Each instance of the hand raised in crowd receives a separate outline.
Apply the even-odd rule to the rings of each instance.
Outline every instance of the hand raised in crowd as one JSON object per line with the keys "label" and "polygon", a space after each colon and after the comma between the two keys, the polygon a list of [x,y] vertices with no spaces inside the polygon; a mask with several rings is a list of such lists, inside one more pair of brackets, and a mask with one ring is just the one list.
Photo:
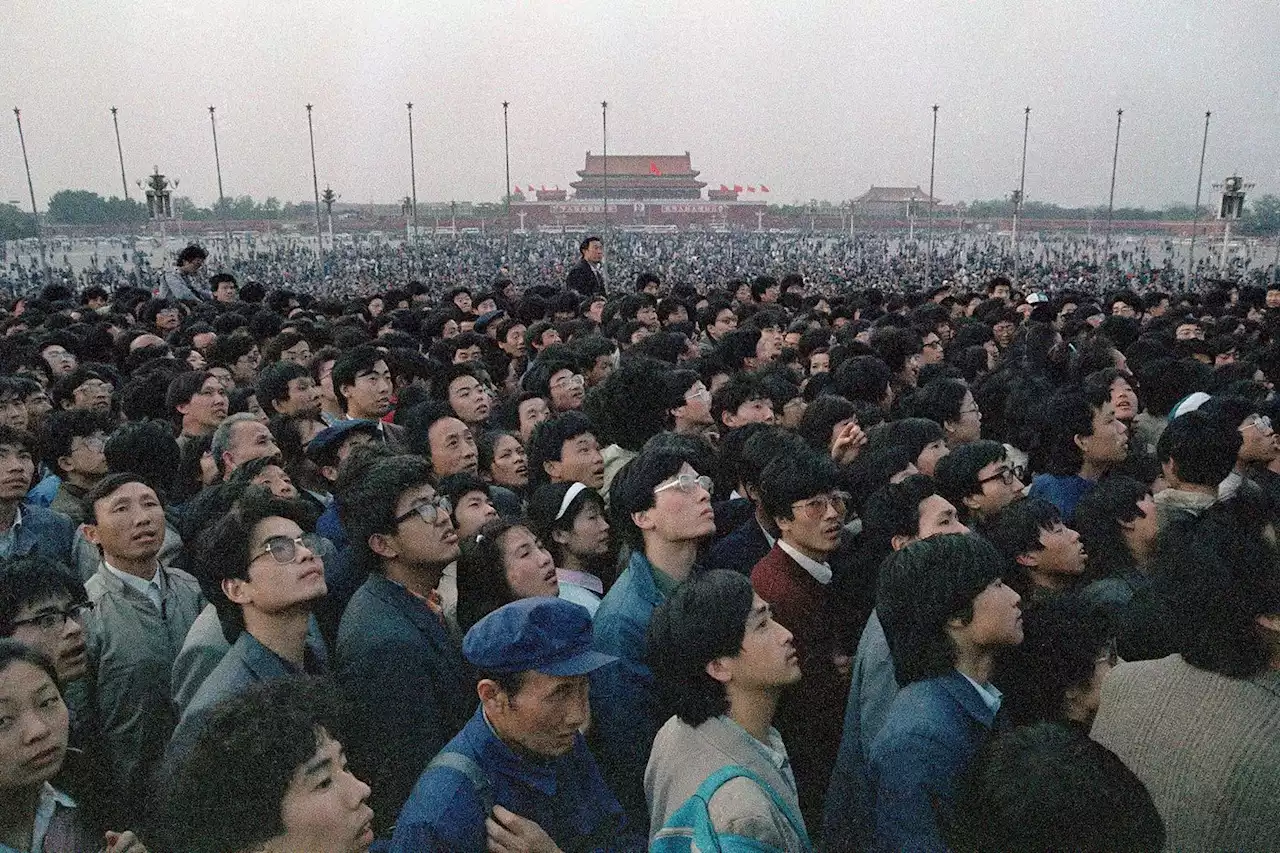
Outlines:
{"label": "hand raised in crowd", "polygon": [[486,825],[489,853],[561,853],[560,849],[545,831],[534,821],[520,816],[499,805],[495,805],[492,815],[486,819]]}
{"label": "hand raised in crowd", "polygon": [[831,446],[831,455],[836,464],[847,465],[854,461],[868,441],[867,435],[856,422],[851,422],[843,427],[833,440]]}
{"label": "hand raised in crowd", "polygon": [[147,849],[132,830],[121,832],[107,831],[104,836],[106,844],[103,853],[148,853]]}

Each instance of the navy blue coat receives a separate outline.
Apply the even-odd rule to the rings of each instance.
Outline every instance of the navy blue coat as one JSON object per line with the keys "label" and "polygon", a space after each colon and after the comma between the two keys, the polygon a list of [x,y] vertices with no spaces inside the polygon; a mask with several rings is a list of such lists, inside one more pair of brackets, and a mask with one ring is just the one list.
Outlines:
{"label": "navy blue coat", "polygon": [[351,598],[339,626],[336,654],[336,679],[356,706],[355,721],[344,745],[356,773],[372,787],[371,804],[379,836],[388,834],[417,779],[431,759],[466,724],[478,702],[474,672],[436,614],[407,589],[379,574],[371,574]]}

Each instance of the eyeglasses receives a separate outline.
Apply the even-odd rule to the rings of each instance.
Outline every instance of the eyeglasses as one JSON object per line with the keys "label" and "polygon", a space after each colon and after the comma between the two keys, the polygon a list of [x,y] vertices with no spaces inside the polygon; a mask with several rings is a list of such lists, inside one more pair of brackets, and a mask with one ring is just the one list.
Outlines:
{"label": "eyeglasses", "polygon": [[713,482],[709,476],[692,474],[680,474],[670,481],[653,489],[655,494],[673,488],[686,493],[693,492],[695,488],[700,488],[708,492],[712,490]]}
{"label": "eyeglasses", "polygon": [[1246,420],[1240,427],[1241,430],[1251,427],[1257,428],[1260,432],[1267,433],[1272,432],[1272,423],[1269,417],[1255,414]]}
{"label": "eyeglasses", "polygon": [[451,501],[447,497],[437,496],[416,504],[407,511],[393,519],[394,523],[398,525],[416,516],[428,524],[435,525],[442,516],[447,517],[451,516],[453,509]]}
{"label": "eyeglasses", "polygon": [[685,395],[684,399],[689,403],[708,402],[712,399],[712,393],[708,390],[704,388],[697,390],[691,391]]}
{"label": "eyeglasses", "polygon": [[266,554],[270,554],[276,564],[285,565],[291,564],[298,559],[298,548],[305,548],[314,554],[318,552],[320,537],[313,533],[305,532],[298,537],[274,536],[267,539],[260,550],[251,559],[256,559]]}
{"label": "eyeglasses", "polygon": [[48,611],[27,619],[15,620],[10,623],[14,629],[30,624],[43,633],[51,633],[62,630],[68,620],[74,620],[82,625],[94,608],[94,604],[90,602],[83,602],[57,610]]}
{"label": "eyeglasses", "polygon": [[84,382],[74,390],[91,393],[94,392],[103,391],[110,392],[113,387],[110,383],[100,380],[92,379]]}
{"label": "eyeglasses", "polygon": [[980,413],[980,408],[976,406],[968,408],[961,408],[958,413],[961,415],[973,413]]}
{"label": "eyeglasses", "polygon": [[574,374],[558,379],[550,384],[550,387],[558,389],[577,387],[583,387],[585,383],[584,377],[580,374]]}
{"label": "eyeglasses", "polygon": [[829,494],[816,496],[806,500],[793,503],[791,507],[801,509],[813,516],[820,517],[826,514],[828,510],[833,508],[838,515],[844,516],[850,495],[842,491],[837,491]]}
{"label": "eyeglasses", "polygon": [[984,485],[989,482],[1000,480],[1006,485],[1011,485],[1021,480],[1017,473],[1011,466],[1003,466],[995,473],[987,477],[978,479],[979,485]]}
{"label": "eyeglasses", "polygon": [[81,437],[81,446],[92,452],[101,452],[105,447],[106,437],[99,435]]}
{"label": "eyeglasses", "polygon": [[939,340],[934,340],[934,341],[922,343],[924,348],[931,348],[942,349],[944,344]]}

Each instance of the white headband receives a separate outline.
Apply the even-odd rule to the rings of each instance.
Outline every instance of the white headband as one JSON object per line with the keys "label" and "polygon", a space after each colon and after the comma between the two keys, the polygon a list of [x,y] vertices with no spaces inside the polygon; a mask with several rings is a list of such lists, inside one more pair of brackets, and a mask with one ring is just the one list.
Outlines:
{"label": "white headband", "polygon": [[588,488],[586,485],[580,482],[573,482],[566,491],[554,520],[558,521],[563,518],[574,500],[580,493]]}

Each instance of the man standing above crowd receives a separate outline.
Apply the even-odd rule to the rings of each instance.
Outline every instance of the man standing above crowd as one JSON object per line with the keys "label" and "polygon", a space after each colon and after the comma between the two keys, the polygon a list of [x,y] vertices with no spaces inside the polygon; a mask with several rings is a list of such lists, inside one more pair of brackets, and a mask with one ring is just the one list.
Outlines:
{"label": "man standing above crowd", "polygon": [[599,267],[603,258],[603,244],[600,236],[588,236],[581,241],[579,248],[581,259],[570,271],[566,280],[566,288],[577,292],[583,296],[590,296],[604,291],[604,283]]}
{"label": "man standing above crowd", "polygon": [[210,301],[212,296],[207,283],[201,274],[201,270],[208,256],[207,251],[197,245],[192,244],[183,249],[176,258],[176,269],[166,271],[160,280],[157,294],[159,298],[186,301]]}

